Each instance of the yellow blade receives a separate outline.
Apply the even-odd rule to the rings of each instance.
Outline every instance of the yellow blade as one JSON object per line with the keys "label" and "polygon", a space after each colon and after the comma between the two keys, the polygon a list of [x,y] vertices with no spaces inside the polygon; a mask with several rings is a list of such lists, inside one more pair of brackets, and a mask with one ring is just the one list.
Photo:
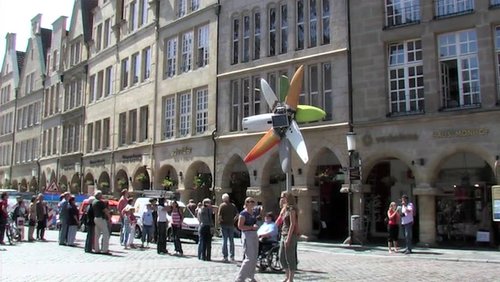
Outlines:
{"label": "yellow blade", "polygon": [[303,79],[304,69],[302,64],[297,70],[294,75],[291,81],[288,94],[285,100],[286,105],[291,109],[295,111],[297,107],[299,99],[299,95],[302,89]]}

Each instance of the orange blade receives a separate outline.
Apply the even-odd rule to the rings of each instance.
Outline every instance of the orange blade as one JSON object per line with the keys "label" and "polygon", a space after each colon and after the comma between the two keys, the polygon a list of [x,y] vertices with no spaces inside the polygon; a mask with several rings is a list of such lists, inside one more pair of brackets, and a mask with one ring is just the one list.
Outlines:
{"label": "orange blade", "polygon": [[294,75],[291,81],[288,94],[285,100],[286,105],[291,109],[295,111],[297,107],[299,99],[299,95],[302,89],[303,79],[304,69],[302,64],[297,70]]}
{"label": "orange blade", "polygon": [[267,132],[258,142],[247,155],[244,160],[245,164],[252,161],[260,157],[261,156],[273,147],[280,142],[280,138],[275,132],[273,128],[272,128],[267,131]]}

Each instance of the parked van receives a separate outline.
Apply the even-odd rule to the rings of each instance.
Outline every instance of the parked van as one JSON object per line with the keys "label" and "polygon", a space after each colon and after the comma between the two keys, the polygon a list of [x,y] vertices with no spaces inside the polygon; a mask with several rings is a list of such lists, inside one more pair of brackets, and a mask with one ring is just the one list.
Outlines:
{"label": "parked van", "polygon": [[[197,217],[193,215],[183,202],[177,201],[179,207],[182,212],[184,217],[181,229],[179,233],[179,237],[182,238],[194,240],[197,244],[199,239],[198,236],[198,229],[199,223]],[[146,209],[146,205],[150,202],[151,197],[143,197],[136,199],[134,206],[136,211],[134,215],[136,216],[138,224],[136,226],[136,230],[135,232],[136,238],[140,238],[142,235],[142,224],[141,217],[143,213]],[[167,218],[169,223],[167,230],[167,240],[171,240],[172,229],[171,228],[171,214],[167,213]],[[171,204],[173,200],[166,199],[165,204],[166,206]]]}

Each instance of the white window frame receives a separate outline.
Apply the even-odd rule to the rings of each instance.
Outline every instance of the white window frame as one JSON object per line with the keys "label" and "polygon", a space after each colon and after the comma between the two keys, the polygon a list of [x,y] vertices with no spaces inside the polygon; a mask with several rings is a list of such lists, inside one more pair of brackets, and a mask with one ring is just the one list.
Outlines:
{"label": "white window frame", "polygon": [[412,23],[420,21],[420,0],[385,0],[385,12],[386,16],[385,18],[386,22],[386,26],[390,27]]}
{"label": "white window frame", "polygon": [[[268,55],[270,56],[274,56],[278,54],[277,50],[278,50],[277,46],[279,41],[277,32],[279,21],[279,14],[277,10],[276,6],[273,5],[269,7],[268,12],[268,29],[267,27],[268,33]],[[272,15],[274,12],[274,20],[272,19]]]}
{"label": "white window frame", "polygon": [[321,0],[322,4],[321,5],[321,27],[320,31],[321,43],[322,45],[329,44],[331,41],[330,16],[331,11],[330,4],[330,0]]}
{"label": "white window frame", "polygon": [[[301,50],[305,48],[306,32],[305,22],[306,16],[306,10],[307,12],[306,6],[304,2],[306,0],[297,0],[295,9],[296,13],[296,37],[295,35],[296,41],[296,50]],[[299,5],[303,6],[301,7],[303,8],[299,9]],[[302,38],[299,37],[302,35]]]}
{"label": "white window frame", "polygon": [[240,24],[240,19],[238,18],[233,18],[232,21],[232,32],[231,34],[232,38],[231,59],[231,63],[234,64],[238,64],[239,62],[239,51],[240,47],[239,44]]}
{"label": "white window frame", "polygon": [[141,69],[141,57],[138,51],[137,53],[132,54],[131,59],[131,85],[135,85],[139,83],[141,75],[140,73]]}
{"label": "white window frame", "polygon": [[175,95],[171,95],[164,98],[164,110],[163,135],[163,139],[170,139],[175,137],[175,130],[176,112],[176,108]]}
{"label": "white window frame", "polygon": [[435,12],[437,17],[442,17],[459,14],[464,13],[475,10],[474,9],[474,0],[436,0],[435,3]]}
{"label": "white window frame", "polygon": [[289,27],[288,20],[288,7],[286,3],[280,5],[279,14],[280,31],[279,38],[279,54],[282,54],[287,53],[288,49],[288,25]]}
{"label": "white window frame", "polygon": [[200,89],[196,90],[196,132],[197,134],[201,134],[207,131],[208,129],[208,90],[209,89],[205,88],[204,89]]}
{"label": "white window frame", "polygon": [[121,79],[120,83],[121,87],[122,90],[128,87],[129,87],[130,66],[128,57],[127,57],[121,60]]}
{"label": "white window frame", "polygon": [[142,50],[142,61],[141,59],[142,65],[142,81],[145,81],[150,79],[151,75],[151,65],[152,55],[151,51],[152,51],[150,46],[147,47]]}
{"label": "white window frame", "polygon": [[250,31],[251,27],[250,20],[250,15],[244,15],[243,18],[242,43],[243,43],[242,50],[242,57],[241,61],[244,62],[248,62],[250,59],[250,51],[251,53],[250,46]]}
{"label": "white window frame", "polygon": [[146,106],[141,107],[139,113],[139,124],[140,122],[139,129],[139,142],[147,141],[148,136],[149,116],[149,108],[146,104]]}
{"label": "white window frame", "polygon": [[[471,29],[450,33],[442,34],[438,36],[438,47],[440,63],[441,82],[442,104],[443,108],[459,108],[472,106],[476,107],[481,104],[480,81],[480,76],[477,35],[475,30]],[[451,90],[449,82],[446,75],[445,62],[456,62],[457,71],[458,97],[451,97],[449,95]],[[451,100],[456,98],[459,100]]]}
{"label": "white window frame", "polygon": [[200,27],[199,26],[198,33],[198,67],[203,67],[209,64],[209,59],[209,25],[205,25]]}
{"label": "white window frame", "polygon": [[191,130],[191,110],[192,106],[191,101],[191,94],[190,92],[186,92],[184,93],[180,93],[179,96],[179,136],[181,137],[185,137],[189,135]]}
{"label": "white window frame", "polygon": [[[497,83],[497,96],[499,101],[500,99],[500,25],[499,25],[495,27],[495,36],[494,34],[495,40],[495,47],[496,63]],[[498,4],[500,5],[500,0],[498,0],[497,3]]]}
{"label": "white window frame", "polygon": [[168,77],[172,77],[176,75],[177,67],[177,45],[178,39],[175,37],[168,40],[167,41],[167,48],[166,52],[167,56],[166,73],[167,78]]}
{"label": "white window frame", "polygon": [[392,43],[388,47],[388,94],[389,110],[391,114],[406,113],[425,112],[423,62],[423,52],[421,38]]}
{"label": "white window frame", "polygon": [[188,72],[192,70],[193,64],[193,42],[194,32],[190,31],[185,33],[182,36],[182,50],[181,55],[182,57],[181,62],[181,66],[182,72]]}
{"label": "white window frame", "polygon": [[261,34],[262,30],[261,29],[262,25],[261,20],[261,16],[260,11],[255,11],[253,15],[253,43],[254,47],[253,52],[253,59],[255,60],[260,58],[260,54]]}

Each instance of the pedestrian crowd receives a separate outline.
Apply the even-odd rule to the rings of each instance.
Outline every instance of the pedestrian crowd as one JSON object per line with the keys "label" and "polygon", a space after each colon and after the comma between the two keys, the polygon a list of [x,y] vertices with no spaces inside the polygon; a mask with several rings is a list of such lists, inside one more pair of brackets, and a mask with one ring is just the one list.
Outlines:
{"label": "pedestrian crowd", "polygon": [[[297,268],[297,240],[299,235],[298,216],[295,200],[291,193],[283,192],[280,201],[281,210],[276,220],[272,212],[265,213],[260,205],[251,197],[246,198],[243,209],[240,213],[227,194],[222,195],[222,204],[218,207],[213,206],[211,199],[207,198],[197,204],[191,199],[186,207],[198,218],[198,250],[197,259],[211,261],[212,239],[215,233],[215,220],[218,220],[222,237],[222,250],[223,262],[235,262],[235,234],[241,234],[244,257],[234,281],[255,281],[255,272],[263,246],[274,244],[279,245],[279,257],[286,274],[285,281],[292,282]],[[124,189],[118,202],[117,210],[120,216],[120,243],[124,249],[149,248],[150,243],[155,243],[159,255],[168,254],[167,243],[167,227],[171,227],[170,235],[173,242],[174,255],[183,256],[183,250],[179,235],[182,229],[184,213],[175,200],[168,203],[164,198],[150,199],[142,213],[138,215],[133,198],[129,197],[128,190]],[[76,247],[75,239],[78,228],[83,226],[87,232],[84,249],[86,253],[111,255],[109,244],[111,229],[111,210],[101,191],[97,190],[86,202],[79,211],[74,196],[67,192],[62,193],[57,207],[59,216],[59,228],[58,245]],[[24,220],[27,219],[28,231],[28,241],[46,241],[44,234],[47,224],[49,209],[42,193],[32,198],[27,207],[20,196],[10,216],[20,232],[19,241],[24,240]],[[7,200],[8,196],[5,192],[1,195],[0,208],[0,244],[5,244],[4,239],[5,227],[8,219],[7,208],[8,204]],[[140,246],[135,243],[138,220],[140,216],[141,226]],[[277,230],[281,227],[281,233]]]}

